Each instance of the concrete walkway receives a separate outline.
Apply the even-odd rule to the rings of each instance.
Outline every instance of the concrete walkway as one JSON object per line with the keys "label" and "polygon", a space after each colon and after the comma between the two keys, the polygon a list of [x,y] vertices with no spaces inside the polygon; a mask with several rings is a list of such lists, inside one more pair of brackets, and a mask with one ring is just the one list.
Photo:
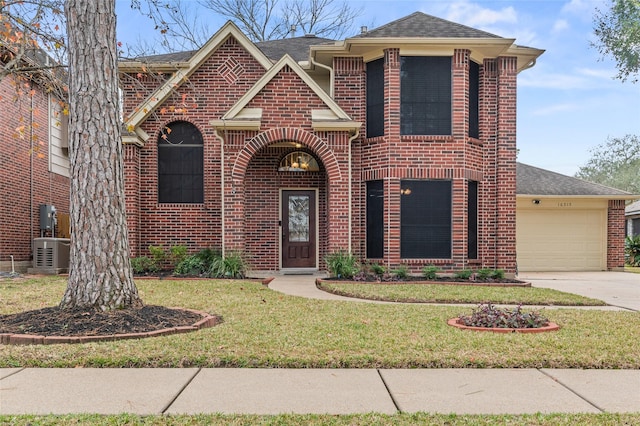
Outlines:
{"label": "concrete walkway", "polygon": [[413,369],[409,370],[363,369],[196,369],[44,369],[29,368],[25,369],[0,369],[0,415],[97,413],[102,414],[130,413],[139,415],[220,413],[231,414],[338,414],[415,412],[477,414],[640,412],[640,370],[496,369]]}
{"label": "concrete walkway", "polygon": [[[640,274],[620,272],[567,272],[549,273],[533,272],[519,274],[518,279],[531,282],[533,287],[550,288],[601,300],[610,305],[602,307],[555,307],[545,306],[544,309],[559,308],[594,310],[623,310],[640,311]],[[313,299],[376,303],[391,303],[350,298],[331,294],[318,289],[315,284],[316,278],[322,278],[327,275],[322,273],[303,275],[284,275],[271,273],[276,278],[268,284],[270,289],[289,295]],[[258,276],[266,276],[270,273],[259,273]],[[476,306],[476,304],[467,305],[459,304],[457,306]]]}

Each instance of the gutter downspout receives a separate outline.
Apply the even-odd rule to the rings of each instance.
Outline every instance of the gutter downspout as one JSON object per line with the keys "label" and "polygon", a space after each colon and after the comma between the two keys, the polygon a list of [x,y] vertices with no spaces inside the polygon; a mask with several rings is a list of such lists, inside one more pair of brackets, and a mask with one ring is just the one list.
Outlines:
{"label": "gutter downspout", "polygon": [[360,132],[357,128],[355,134],[349,138],[348,143],[348,252],[352,254],[352,145],[351,145],[354,140],[360,136]]}
{"label": "gutter downspout", "polygon": [[314,65],[324,69],[328,70],[330,75],[330,83],[329,94],[332,99],[334,98],[334,69],[329,66],[316,62],[314,58],[312,57],[310,62]]}
{"label": "gutter downspout", "polygon": [[221,167],[221,246],[222,244],[221,252],[223,259],[225,255],[225,241],[226,239],[225,228],[225,164],[224,157],[225,153],[224,148],[224,144],[227,133],[226,128],[226,123],[223,117],[224,129],[224,137],[219,133],[219,129],[215,129],[215,134],[216,138],[220,141],[221,148],[220,149],[221,157],[220,161]]}

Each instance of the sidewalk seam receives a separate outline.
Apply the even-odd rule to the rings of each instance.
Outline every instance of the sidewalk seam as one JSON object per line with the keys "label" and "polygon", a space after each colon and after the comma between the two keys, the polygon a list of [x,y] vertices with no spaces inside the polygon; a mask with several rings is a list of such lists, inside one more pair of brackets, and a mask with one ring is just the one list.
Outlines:
{"label": "sidewalk seam", "polygon": [[20,368],[16,371],[12,373],[7,375],[7,376],[0,378],[0,380],[3,380],[19,373],[27,369],[25,368],[27,367],[23,367],[21,368]]}
{"label": "sidewalk seam", "polygon": [[590,400],[586,397],[577,392],[557,378],[539,368],[537,368],[538,371],[549,378],[565,388],[566,389],[598,410],[603,413],[607,412],[602,408]]}
{"label": "sidewalk seam", "polygon": [[201,366],[192,376],[181,388],[169,402],[165,406],[161,411],[159,414],[164,415],[169,408],[170,408],[177,399],[191,383],[195,378],[200,372],[201,372],[202,368]]}
{"label": "sidewalk seam", "polygon": [[402,413],[402,411],[399,406],[389,387],[384,378],[382,374],[380,369],[376,369],[377,372],[382,382],[396,409],[398,413]]}

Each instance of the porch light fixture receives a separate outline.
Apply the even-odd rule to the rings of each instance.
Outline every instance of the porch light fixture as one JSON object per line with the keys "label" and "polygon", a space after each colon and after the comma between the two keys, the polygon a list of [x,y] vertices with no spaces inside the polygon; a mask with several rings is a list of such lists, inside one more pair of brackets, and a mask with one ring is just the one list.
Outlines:
{"label": "porch light fixture", "polygon": [[412,192],[413,191],[409,188],[405,188],[407,189],[401,189],[401,191],[400,191],[402,195],[410,195]]}
{"label": "porch light fixture", "polygon": [[542,202],[541,201],[540,199],[533,199],[532,202],[533,204],[538,205]]}
{"label": "porch light fixture", "polygon": [[317,161],[308,153],[301,151],[294,151],[285,156],[280,162],[278,171],[307,172],[312,172],[319,171],[319,167]]}

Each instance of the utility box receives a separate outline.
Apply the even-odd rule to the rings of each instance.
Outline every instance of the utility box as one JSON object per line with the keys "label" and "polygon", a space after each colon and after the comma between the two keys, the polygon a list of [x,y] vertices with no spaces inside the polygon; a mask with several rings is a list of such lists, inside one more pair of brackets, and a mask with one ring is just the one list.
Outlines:
{"label": "utility box", "polygon": [[69,272],[69,264],[70,239],[62,238],[35,238],[33,242],[33,267],[29,272],[45,274],[56,274]]}
{"label": "utility box", "polygon": [[50,231],[54,232],[56,224],[56,210],[55,206],[46,204],[40,204],[39,207],[40,231]]}

